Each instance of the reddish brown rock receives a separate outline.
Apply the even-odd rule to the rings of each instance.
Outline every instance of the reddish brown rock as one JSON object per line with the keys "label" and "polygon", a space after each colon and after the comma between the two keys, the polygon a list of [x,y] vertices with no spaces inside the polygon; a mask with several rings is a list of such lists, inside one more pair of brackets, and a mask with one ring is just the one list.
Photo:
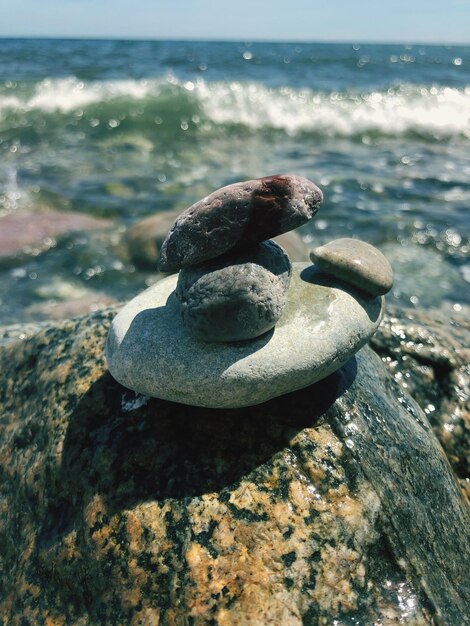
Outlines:
{"label": "reddish brown rock", "polygon": [[302,177],[285,175],[278,175],[237,183],[219,189],[189,208],[177,219],[162,246],[159,266],[161,271],[170,272],[214,258],[227,252],[252,245],[292,230],[305,223],[315,215],[322,200],[322,192],[314,183]]}
{"label": "reddish brown rock", "polygon": [[[131,262],[140,269],[151,270],[157,267],[160,256],[161,247],[170,229],[181,212],[177,209],[156,214],[139,221],[130,228],[123,237],[123,242],[127,250]],[[309,259],[309,249],[307,245],[296,231],[290,231],[273,238],[287,253],[292,262],[302,262]]]}
{"label": "reddish brown rock", "polygon": [[0,217],[0,258],[14,256],[23,253],[28,253],[33,249],[44,250],[53,245],[55,238],[68,232],[106,227],[111,223],[106,220],[99,219],[89,215],[72,212],[63,213],[51,210],[36,212],[21,210]]}

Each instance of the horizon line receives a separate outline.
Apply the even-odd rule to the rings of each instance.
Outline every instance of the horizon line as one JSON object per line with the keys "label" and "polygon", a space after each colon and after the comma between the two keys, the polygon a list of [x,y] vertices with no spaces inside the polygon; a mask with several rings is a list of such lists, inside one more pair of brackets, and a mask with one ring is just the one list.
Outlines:
{"label": "horizon line", "polygon": [[247,38],[227,38],[223,39],[217,38],[189,37],[157,37],[139,36],[135,37],[99,35],[67,35],[63,36],[55,35],[0,35],[0,40],[34,40],[39,41],[43,40],[74,41],[115,41],[177,43],[239,43],[247,45],[259,43],[272,44],[297,44],[306,45],[317,44],[370,45],[393,45],[414,46],[422,45],[452,47],[470,47],[470,41],[466,43],[462,42],[419,40],[380,40],[368,39],[364,40],[358,39],[317,39],[313,40],[299,39],[289,39]]}

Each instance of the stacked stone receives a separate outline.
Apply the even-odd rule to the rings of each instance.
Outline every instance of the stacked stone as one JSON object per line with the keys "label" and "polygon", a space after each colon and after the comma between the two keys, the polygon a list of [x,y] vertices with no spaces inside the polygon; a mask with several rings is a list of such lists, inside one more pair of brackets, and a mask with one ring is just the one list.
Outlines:
{"label": "stacked stone", "polygon": [[307,386],[325,378],[343,365],[371,338],[381,321],[384,304],[382,295],[392,287],[393,278],[389,264],[380,252],[365,242],[349,239],[332,241],[310,252],[313,265],[307,262],[291,263],[286,253],[269,239],[302,225],[314,216],[322,199],[322,193],[311,181],[295,176],[279,175],[236,184],[220,189],[194,205],[177,218],[160,250],[160,271],[171,273],[179,271],[178,276],[168,276],[137,296],[123,308],[113,321],[106,347],[109,369],[114,378],[130,389],[142,394],[184,404],[214,408],[234,408],[254,405]]}
{"label": "stacked stone", "polygon": [[310,251],[310,258],[322,272],[329,274],[353,286],[374,297],[385,294],[393,287],[393,274],[391,266],[383,254],[375,247],[365,242],[350,238],[342,238],[327,243]]}
{"label": "stacked stone", "polygon": [[278,175],[230,185],[218,190],[192,206],[179,216],[162,245],[159,267],[162,272],[180,271],[175,295],[181,306],[184,323],[195,338],[208,342],[226,342],[253,339],[273,328],[286,306],[292,271],[291,263],[286,253],[271,238],[296,228],[305,223],[315,215],[322,200],[322,192],[313,182],[298,176]]}

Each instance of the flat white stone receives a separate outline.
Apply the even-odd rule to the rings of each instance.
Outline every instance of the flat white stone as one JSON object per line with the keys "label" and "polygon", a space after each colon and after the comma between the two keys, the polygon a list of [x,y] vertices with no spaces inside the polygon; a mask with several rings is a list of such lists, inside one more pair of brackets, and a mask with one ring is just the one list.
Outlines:
{"label": "flat white stone", "polygon": [[232,408],[254,405],[314,383],[335,371],[366,343],[379,325],[383,311],[383,298],[369,298],[359,291],[319,272],[314,266],[304,263],[294,263],[287,307],[273,330],[253,340],[230,343],[207,343],[196,340],[183,325],[179,306],[174,293],[178,276],[171,276],[157,283],[130,301],[115,318],[108,336],[107,355],[109,369],[114,378],[124,386],[142,394],[190,405],[218,408]]}

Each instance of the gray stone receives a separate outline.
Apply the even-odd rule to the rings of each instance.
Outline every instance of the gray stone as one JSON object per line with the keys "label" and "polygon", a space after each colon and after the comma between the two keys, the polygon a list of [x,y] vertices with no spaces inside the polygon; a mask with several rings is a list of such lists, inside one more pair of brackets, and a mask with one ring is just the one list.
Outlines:
{"label": "gray stone", "polygon": [[199,340],[225,342],[252,339],[270,330],[278,320],[287,302],[287,297],[291,274],[291,264],[287,255],[278,245],[271,241],[266,241],[250,249],[218,258],[180,271],[176,291],[176,298],[181,302],[183,320],[190,332]]}
{"label": "gray stone", "polygon": [[366,298],[354,289],[348,290],[307,264],[295,263],[286,309],[273,330],[254,340],[231,344],[203,343],[194,338],[181,322],[178,302],[174,293],[177,279],[173,276],[162,280],[130,301],[114,319],[107,343],[107,355],[110,372],[124,386],[144,394],[190,405],[227,408],[253,405],[308,385],[323,378],[338,368],[366,343],[379,325],[382,314],[382,299]]}
{"label": "gray stone", "polygon": [[373,246],[365,242],[349,238],[341,238],[314,249],[310,253],[311,260],[322,270],[361,289],[374,296],[385,294],[390,290],[393,284],[393,275],[391,267],[384,255]]}
{"label": "gray stone", "polygon": [[285,175],[278,175],[237,183],[219,189],[186,210],[176,221],[162,246],[159,266],[161,271],[170,272],[211,259],[240,247],[247,247],[291,230],[305,223],[315,215],[322,200],[322,193],[314,183],[302,177]]}

